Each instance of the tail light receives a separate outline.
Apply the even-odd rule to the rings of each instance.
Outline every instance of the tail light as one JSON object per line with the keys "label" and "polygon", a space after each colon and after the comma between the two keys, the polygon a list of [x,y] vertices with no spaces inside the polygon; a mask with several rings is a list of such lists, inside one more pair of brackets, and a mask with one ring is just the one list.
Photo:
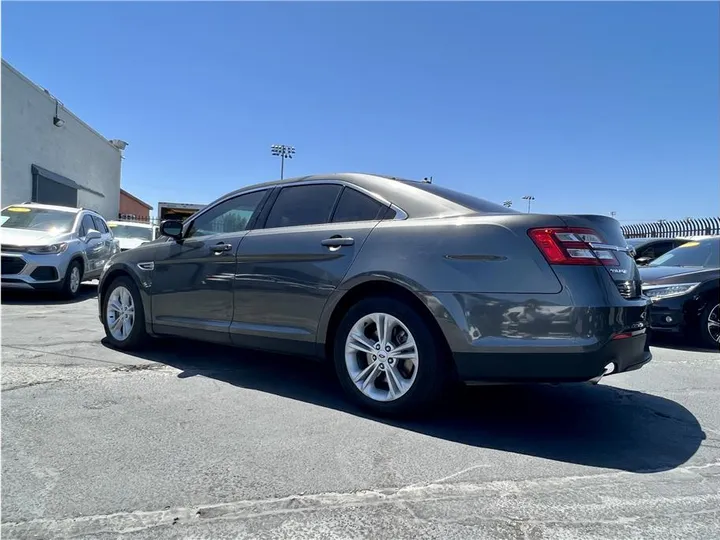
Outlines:
{"label": "tail light", "polygon": [[603,240],[598,233],[591,229],[579,228],[535,228],[528,231],[530,237],[551,265],[571,265],[618,266],[619,262],[611,251],[594,249],[590,246],[590,243],[602,244]]}

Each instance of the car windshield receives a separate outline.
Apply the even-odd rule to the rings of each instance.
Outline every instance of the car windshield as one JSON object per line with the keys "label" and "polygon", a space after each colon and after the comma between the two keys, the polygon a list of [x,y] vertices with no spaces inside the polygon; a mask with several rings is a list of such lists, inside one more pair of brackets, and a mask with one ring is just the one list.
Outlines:
{"label": "car windshield", "polygon": [[118,224],[110,223],[109,226],[116,238],[152,240],[153,229],[148,227],[136,226],[124,224]]}
{"label": "car windshield", "polygon": [[706,240],[688,242],[668,252],[651,262],[648,266],[703,267],[720,267],[720,237]]}
{"label": "car windshield", "polygon": [[40,208],[25,206],[11,206],[2,210],[0,221],[0,227],[7,228],[33,230],[49,232],[55,234],[65,233],[71,230],[75,221],[76,214],[72,212],[68,212],[44,208]]}
{"label": "car windshield", "polygon": [[641,246],[652,241],[652,239],[640,238],[635,238],[633,239],[626,239],[626,243],[630,246],[636,248]]}

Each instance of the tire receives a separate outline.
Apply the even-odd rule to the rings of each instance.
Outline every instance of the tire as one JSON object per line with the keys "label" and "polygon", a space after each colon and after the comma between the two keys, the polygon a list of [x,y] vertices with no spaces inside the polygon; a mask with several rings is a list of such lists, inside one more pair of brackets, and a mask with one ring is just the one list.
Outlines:
{"label": "tire", "polygon": [[[112,281],[103,296],[102,313],[102,320],[107,339],[113,347],[123,350],[131,350],[139,348],[147,339],[148,335],[145,328],[144,311],[141,296],[133,280],[127,276],[119,276]],[[109,311],[108,307],[111,302],[122,309]],[[119,321],[119,329],[114,323],[121,317],[126,315],[125,322]],[[113,314],[111,321],[109,312]],[[117,298],[114,293],[119,294]]]}
{"label": "tire", "polygon": [[[338,326],[333,345],[333,359],[340,384],[350,399],[360,406],[376,414],[387,416],[402,416],[423,411],[436,402],[446,389],[450,380],[450,364],[444,353],[445,349],[435,340],[435,334],[421,316],[403,302],[391,297],[372,297],[361,300],[349,309]],[[377,342],[376,325],[371,319],[378,320],[378,315],[384,315],[389,324],[391,336],[388,342],[391,349],[402,343],[404,335],[410,334],[404,344],[413,339],[415,346],[397,352],[410,357],[415,352],[415,361],[411,358],[398,359],[390,357],[382,344]],[[364,344],[352,339],[353,346],[348,346],[348,338],[352,330],[354,335],[363,334]],[[401,384],[389,384],[389,376]],[[367,382],[365,392],[357,386]],[[364,348],[365,352],[353,349],[357,346]],[[376,351],[376,355],[370,354],[372,349]],[[353,379],[359,379],[357,385]]]}
{"label": "tire", "polygon": [[699,336],[702,345],[709,348],[720,349],[720,326],[716,326],[713,323],[720,325],[720,303],[716,301],[710,301],[701,314],[700,321]]}
{"label": "tire", "polygon": [[64,280],[63,281],[60,292],[61,296],[66,299],[73,299],[77,297],[81,286],[83,275],[83,268],[81,262],[76,259],[70,262],[67,268]]}

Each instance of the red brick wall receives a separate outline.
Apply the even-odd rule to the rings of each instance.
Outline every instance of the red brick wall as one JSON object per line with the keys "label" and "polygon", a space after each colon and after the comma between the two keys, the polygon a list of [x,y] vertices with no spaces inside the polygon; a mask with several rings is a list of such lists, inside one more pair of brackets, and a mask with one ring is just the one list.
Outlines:
{"label": "red brick wall", "polygon": [[134,214],[138,220],[148,220],[150,215],[150,208],[140,203],[121,191],[120,195],[119,208],[119,214]]}

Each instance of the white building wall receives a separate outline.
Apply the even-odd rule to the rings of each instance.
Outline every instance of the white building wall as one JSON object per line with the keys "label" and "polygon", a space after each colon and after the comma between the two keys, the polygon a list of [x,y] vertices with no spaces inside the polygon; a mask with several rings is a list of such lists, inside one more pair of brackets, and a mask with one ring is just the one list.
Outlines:
{"label": "white building wall", "polygon": [[52,124],[56,106],[55,98],[29,80],[3,60],[1,76],[1,134],[2,186],[0,195],[2,206],[32,200],[32,182],[31,165],[36,165],[69,179],[81,186],[95,192],[78,189],[78,205],[96,210],[109,220],[118,217],[121,174],[121,152],[107,140],[67,110],[60,106],[58,114],[66,123],[60,128]]}

